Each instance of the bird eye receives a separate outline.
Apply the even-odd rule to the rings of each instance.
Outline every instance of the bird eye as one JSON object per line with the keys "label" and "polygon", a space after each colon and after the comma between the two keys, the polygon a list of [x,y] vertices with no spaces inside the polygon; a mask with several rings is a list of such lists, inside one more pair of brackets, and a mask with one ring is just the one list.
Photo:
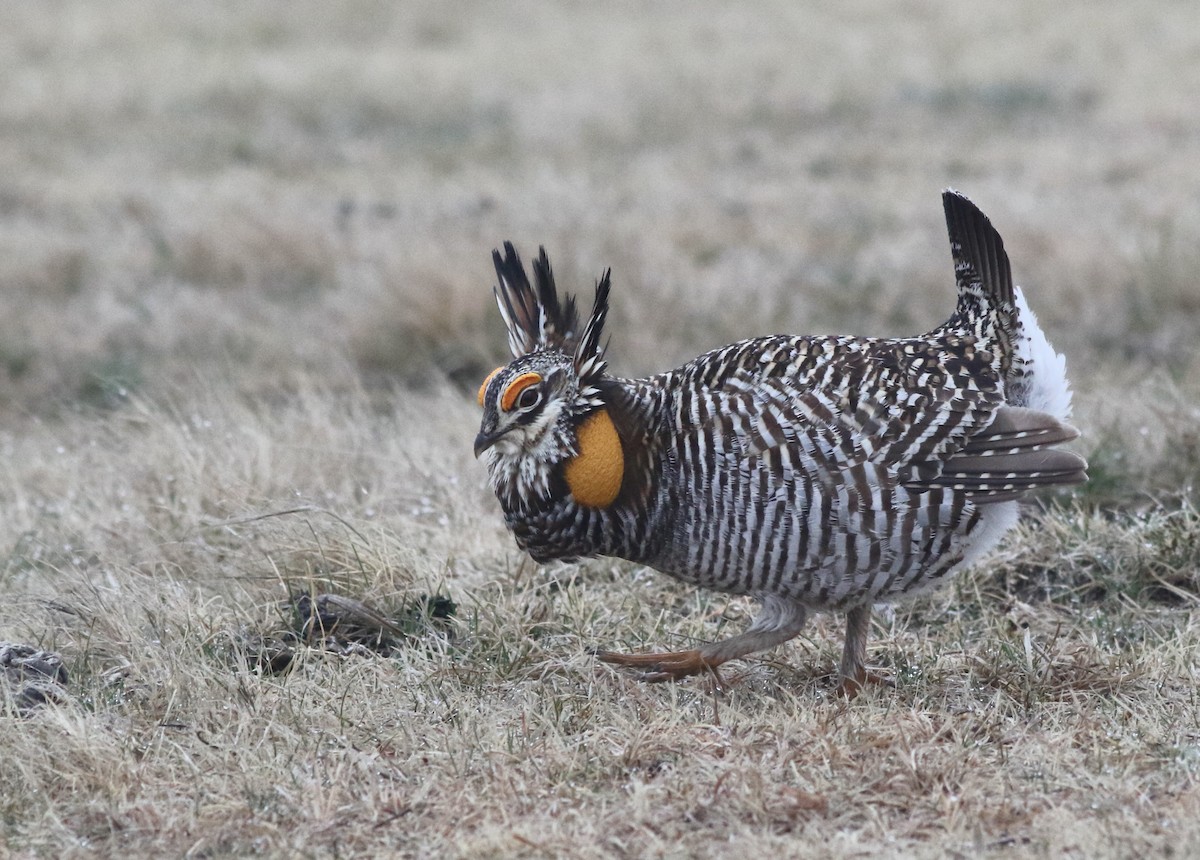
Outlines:
{"label": "bird eye", "polygon": [[[520,375],[506,385],[500,399],[500,409],[505,412],[510,412],[515,408],[527,409],[535,405],[541,397],[537,390],[538,386],[542,381],[541,375],[535,372],[527,372]],[[523,395],[532,389],[531,400],[524,399]]]}
{"label": "bird eye", "polygon": [[539,386],[534,385],[524,389],[517,398],[517,407],[523,410],[531,409],[537,405],[541,400],[541,394]]}

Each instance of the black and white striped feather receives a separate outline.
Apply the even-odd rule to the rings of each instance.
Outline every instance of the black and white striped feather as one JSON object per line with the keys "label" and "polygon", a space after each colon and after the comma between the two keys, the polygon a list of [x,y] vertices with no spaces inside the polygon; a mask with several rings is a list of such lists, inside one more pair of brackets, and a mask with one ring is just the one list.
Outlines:
{"label": "black and white striped feather", "polygon": [[1061,358],[1051,351],[1014,285],[1004,244],[986,217],[965,197],[947,190],[944,203],[958,290],[956,309],[945,324],[918,338],[890,339],[842,336],[773,336],[744,341],[711,351],[679,368],[647,379],[629,380],[606,376],[600,338],[607,310],[609,273],[599,281],[592,317],[580,333],[570,299],[560,307],[544,251],[535,267],[536,290],[529,286],[511,244],[495,256],[500,285],[496,295],[515,355],[555,348],[571,354],[592,395],[589,404],[610,411],[628,461],[620,495],[611,507],[600,510],[577,506],[558,480],[559,494],[505,510],[518,543],[538,559],[607,554],[643,562],[684,580],[730,592],[771,595],[814,608],[853,608],[930,586],[990,545],[1016,518],[1015,500],[1030,490],[1086,480],[1083,458],[1055,447],[1079,435],[1065,421],[1070,399]]}
{"label": "black and white striped feather", "polygon": [[539,257],[533,262],[534,284],[530,283],[524,267],[512,243],[505,241],[503,257],[498,249],[492,253],[498,282],[494,292],[497,305],[507,328],[509,348],[515,359],[540,351],[557,351],[572,357],[576,374],[580,381],[580,397],[585,404],[595,399],[597,382],[607,367],[604,357],[605,347],[601,342],[608,311],[608,300],[611,282],[610,270],[606,270],[597,283],[592,312],[581,331],[575,297],[568,294],[560,302],[549,260],[544,247],[539,249]]}

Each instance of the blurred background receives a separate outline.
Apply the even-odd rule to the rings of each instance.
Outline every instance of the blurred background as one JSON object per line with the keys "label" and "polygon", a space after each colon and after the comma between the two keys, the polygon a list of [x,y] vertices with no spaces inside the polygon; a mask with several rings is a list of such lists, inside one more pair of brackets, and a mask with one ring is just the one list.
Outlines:
{"label": "blurred background", "polygon": [[[200,382],[260,398],[313,378],[330,387],[365,385],[383,407],[398,388],[452,383],[466,393],[506,354],[492,299],[490,250],[509,238],[529,257],[545,244],[562,285],[587,294],[605,266],[613,269],[612,369],[624,375],[663,369],[735,338],[774,332],[913,334],[941,322],[954,300],[939,194],[944,186],[962,189],[993,218],[1051,341],[1067,354],[1104,501],[1133,480],[1137,494],[1175,492],[1193,481],[1199,457],[1195,338],[1200,331],[1200,18],[1192,2],[1012,2],[983,9],[955,2],[674,4],[318,2],[290,3],[56,2],[7,6],[0,42],[0,423],[11,430],[164,394],[183,399]],[[1139,438],[1137,462],[1130,461],[1122,438]]]}

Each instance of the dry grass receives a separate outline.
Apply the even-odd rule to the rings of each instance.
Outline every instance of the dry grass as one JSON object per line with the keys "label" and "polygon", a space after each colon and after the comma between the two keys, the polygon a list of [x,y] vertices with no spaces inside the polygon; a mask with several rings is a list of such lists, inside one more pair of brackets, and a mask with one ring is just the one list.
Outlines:
{"label": "dry grass", "polygon": [[[0,701],[0,854],[19,856],[376,856],[716,856],[724,853],[853,856],[1188,856],[1200,852],[1200,722],[1197,677],[1200,517],[1192,503],[1200,467],[1197,267],[1200,43],[1189,4],[1010,4],[984,13],[949,3],[623,7],[461,4],[241,4],[230,7],[68,3],[8,8],[0,48],[13,67],[0,96],[0,593],[0,638],[61,652],[69,675],[63,700],[27,712],[9,692]],[[986,565],[876,623],[870,654],[897,682],[849,704],[831,695],[840,620],[821,616],[797,641],[711,680],[650,687],[595,663],[591,649],[708,641],[746,624],[751,607],[609,559],[539,569],[516,553],[471,454],[474,383],[504,354],[486,254],[502,239],[547,246],[562,280],[586,289],[604,266],[614,267],[613,356],[621,373],[657,369],[733,338],[770,331],[910,332],[940,320],[951,288],[936,193],[950,183],[972,195],[997,221],[1046,329],[1070,358],[1093,483],[1046,503]],[[404,627],[387,656],[295,638],[296,617],[280,602],[304,589],[368,602]],[[448,595],[458,610],[447,625],[412,610],[422,595]],[[288,650],[286,672],[263,666],[264,642]]]}

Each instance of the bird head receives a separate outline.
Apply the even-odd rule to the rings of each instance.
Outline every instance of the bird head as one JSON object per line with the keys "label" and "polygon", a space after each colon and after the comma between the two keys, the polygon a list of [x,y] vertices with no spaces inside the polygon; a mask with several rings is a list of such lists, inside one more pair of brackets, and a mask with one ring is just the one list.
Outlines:
{"label": "bird head", "polygon": [[568,295],[560,302],[545,249],[533,264],[534,282],[530,281],[512,243],[504,243],[504,255],[495,250],[493,258],[499,282],[495,290],[496,301],[507,328],[512,361],[492,372],[482,383],[477,398],[484,412],[474,448],[477,457],[486,454],[491,480],[501,501],[527,507],[551,494],[555,476],[561,474],[577,502],[594,506],[607,506],[618,491],[624,462],[620,443],[605,404],[600,385],[606,366],[601,338],[608,308],[609,271],[598,280],[592,314],[581,328],[574,298]]}
{"label": "bird head", "polygon": [[531,457],[556,462],[555,437],[569,434],[572,421],[572,408],[577,381],[570,362],[565,356],[551,352],[538,352],[517,359],[489,374],[480,387],[477,399],[484,412],[474,448],[477,457],[490,449],[505,457]]}

